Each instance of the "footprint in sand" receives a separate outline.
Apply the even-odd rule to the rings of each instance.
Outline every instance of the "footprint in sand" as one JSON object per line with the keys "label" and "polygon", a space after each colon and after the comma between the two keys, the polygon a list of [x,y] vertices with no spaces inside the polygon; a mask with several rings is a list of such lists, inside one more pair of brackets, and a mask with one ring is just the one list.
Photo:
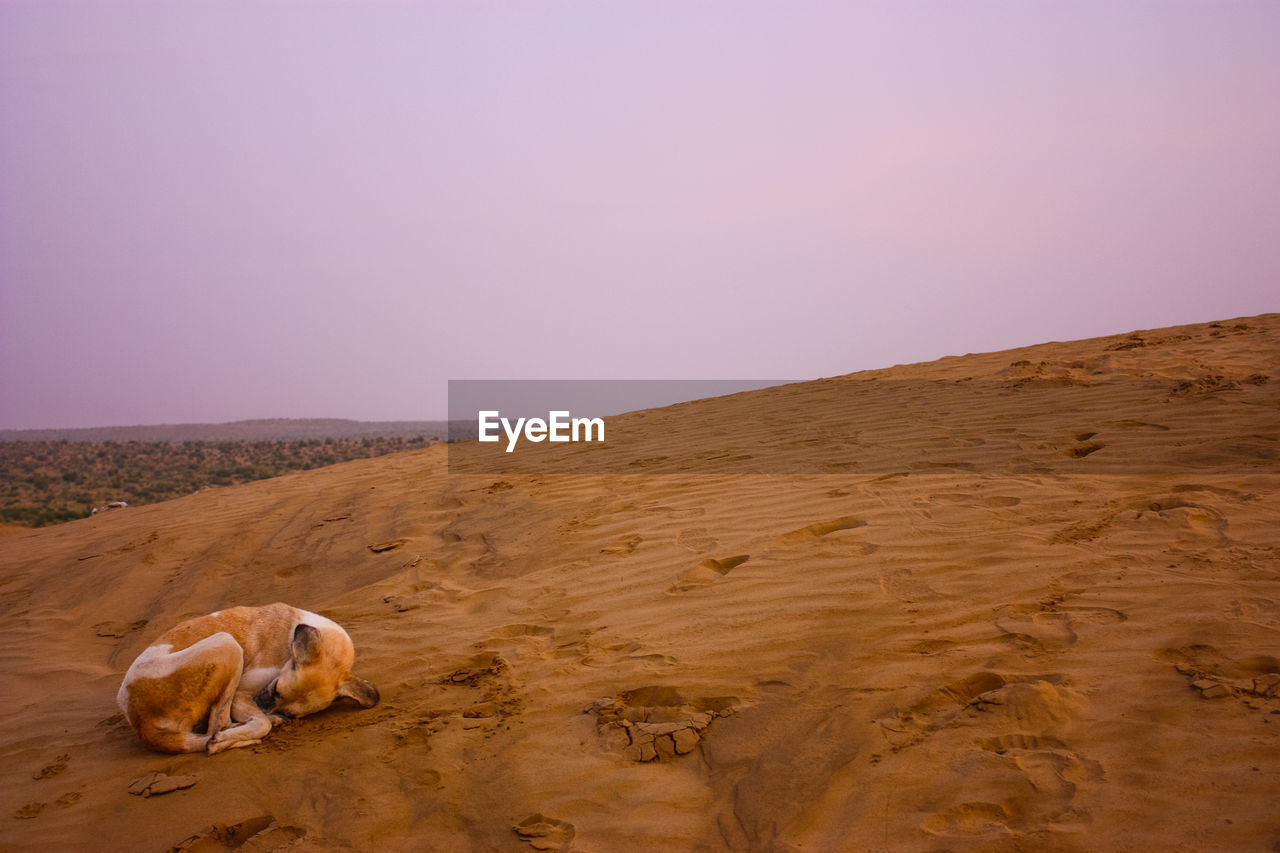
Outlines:
{"label": "footprint in sand", "polygon": [[535,850],[546,851],[552,850],[559,851],[567,850],[576,833],[574,824],[536,813],[514,826],[511,830]]}
{"label": "footprint in sand", "polygon": [[1213,645],[1195,644],[1178,648],[1161,650],[1160,655],[1173,662],[1176,669],[1187,678],[1191,687],[1198,692],[1201,698],[1214,699],[1232,696],[1258,709],[1270,703],[1264,701],[1280,698],[1280,659],[1270,655],[1258,655],[1235,659],[1229,658]]}
{"label": "footprint in sand", "polygon": [[499,628],[493,633],[494,638],[502,640],[530,638],[535,638],[541,641],[548,642],[555,632],[551,627],[528,624],[514,624]]}
{"label": "footprint in sand", "polygon": [[[474,591],[445,582],[429,581],[420,581],[412,584],[397,583],[394,587],[398,590],[382,596],[383,603],[388,604],[395,613],[403,613],[418,609],[426,605],[455,604],[473,594]],[[422,562],[420,554],[405,564],[405,568],[414,568]]]}
{"label": "footprint in sand", "polygon": [[1164,425],[1129,419],[1111,422],[1116,426],[1128,429],[1137,429],[1166,432],[1172,428]]}
{"label": "footprint in sand", "polygon": [[1002,727],[1026,733],[1040,731],[1069,722],[1081,712],[1085,705],[1085,699],[1054,676],[1014,678],[987,671],[981,671],[934,690],[903,711],[879,720],[878,724],[885,738],[895,750],[919,743],[935,731],[950,724],[971,721],[981,714],[988,725],[995,721]]}
{"label": "footprint in sand", "polygon": [[492,636],[482,644],[485,648],[500,650],[509,657],[543,656],[552,645],[556,633],[551,627],[529,624],[514,624],[502,627],[493,632]]}
{"label": "footprint in sand", "polygon": [[[483,728],[489,730],[525,709],[520,686],[511,677],[509,663],[501,656],[489,651],[474,655],[463,665],[441,680],[443,685],[464,686],[479,691],[478,702],[474,694],[470,696],[471,704],[459,714],[464,729]],[[520,629],[533,626],[513,626]]]}
{"label": "footprint in sand", "polygon": [[508,663],[500,656],[489,652],[485,652],[474,655],[463,665],[453,671],[441,681],[446,684],[476,686],[488,679],[505,675],[509,668]]}
{"label": "footprint in sand", "polygon": [[617,668],[626,664],[629,669],[637,664],[640,669],[649,672],[664,671],[676,666],[678,661],[671,656],[646,651],[646,647],[635,639],[597,638],[591,637],[592,631],[588,630],[580,633],[576,640],[561,643],[553,653],[556,658],[577,658],[580,665],[590,668]]}
{"label": "footprint in sand", "polygon": [[1032,652],[1041,653],[1063,650],[1076,642],[1079,636],[1073,629],[1073,620],[1068,612],[1042,610],[1034,605],[1005,605],[998,610],[999,615],[994,624],[1001,632]]}
{"label": "footprint in sand", "polygon": [[1079,443],[1078,444],[1065,450],[1064,454],[1072,458],[1083,458],[1103,449],[1105,445],[1097,442]]}
{"label": "footprint in sand", "polygon": [[95,624],[92,628],[96,636],[110,638],[122,638],[133,632],[144,628],[148,624],[148,620],[140,620],[129,623],[117,622],[112,621]]}
{"label": "footprint in sand", "polygon": [[650,511],[657,513],[662,513],[668,518],[674,520],[688,520],[703,517],[706,513],[705,507],[695,507],[679,508],[663,505],[646,508]]}
{"label": "footprint in sand", "polygon": [[965,789],[971,794],[978,791],[992,799],[964,802],[928,815],[920,825],[926,832],[943,837],[972,838],[1006,836],[1011,832],[1042,831],[1046,826],[1073,829],[1087,818],[1074,804],[1080,788],[1104,778],[1101,765],[1066,749],[1056,748],[1009,748],[998,751],[973,751],[958,757],[956,768],[966,780]]}
{"label": "footprint in sand", "polygon": [[661,456],[647,457],[634,459],[628,463],[630,467],[640,468],[649,467],[660,464],[670,457]]}
{"label": "footprint in sand", "polygon": [[716,547],[718,542],[705,527],[682,529],[677,536],[677,544],[683,548],[696,553],[704,553]]}
{"label": "footprint in sand", "polygon": [[633,534],[620,537],[607,544],[605,547],[599,549],[600,554],[608,556],[624,556],[634,553],[643,541],[643,537],[637,534]]}
{"label": "footprint in sand", "polygon": [[298,827],[280,825],[272,815],[264,815],[230,825],[216,824],[197,834],[190,836],[170,849],[175,853],[213,853],[219,851],[244,849],[265,850],[283,849],[287,847],[296,848],[295,842],[306,835],[306,831]]}
{"label": "footprint in sand", "polygon": [[128,793],[145,798],[156,796],[192,787],[197,783],[198,777],[191,775],[171,775],[158,772],[154,772],[134,780],[128,787]]}
{"label": "footprint in sand", "polygon": [[865,526],[868,522],[851,516],[847,516],[827,521],[817,522],[781,535],[776,540],[781,544],[797,544],[822,538],[836,532]]}
{"label": "footprint in sand", "polygon": [[1176,494],[1135,500],[1112,517],[1113,532],[1121,543],[1127,540],[1144,541],[1156,536],[1185,544],[1213,543],[1224,544],[1229,541],[1227,534],[1229,524],[1226,515],[1211,505],[1188,501]]}
{"label": "footprint in sand", "polygon": [[1050,542],[1056,544],[1069,544],[1092,541],[1096,539],[1111,526],[1114,516],[1106,515],[1090,521],[1081,522],[1062,529],[1056,533],[1050,538]]}
{"label": "footprint in sand", "polygon": [[715,719],[733,714],[739,701],[736,697],[716,697],[688,699],[673,687],[652,686],[626,691],[614,697],[600,700],[585,710],[597,716],[597,729],[608,748],[619,751],[627,758],[638,763],[672,760],[695,750],[707,729]]}
{"label": "footprint in sand", "polygon": [[[954,744],[947,765],[938,771],[956,777],[956,789],[969,799],[928,814],[920,824],[925,831],[941,837],[978,838],[1047,828],[1071,828],[1087,818],[1075,802],[1080,789],[1104,777],[1101,765],[1072,751],[1060,736],[1083,713],[1087,700],[1053,676],[1015,678],[988,671],[981,671],[932,691],[899,715],[879,722],[895,753],[931,736],[946,737],[945,744]],[[977,729],[985,734],[967,741],[967,747],[964,731]]]}
{"label": "footprint in sand", "polygon": [[570,822],[558,820],[553,817],[547,817],[540,812],[525,818],[510,829],[534,850],[570,850],[570,842],[577,833]]}
{"label": "footprint in sand", "polygon": [[976,499],[974,494],[969,493],[956,492],[952,493],[942,493],[929,495],[927,500],[918,500],[912,503],[916,506],[927,506],[941,503],[970,504],[974,503]]}
{"label": "footprint in sand", "polygon": [[947,837],[977,837],[993,834],[1002,834],[1007,833],[1010,815],[1006,809],[998,804],[985,802],[967,802],[931,815],[923,821],[922,828],[932,834]]}
{"label": "footprint in sand", "polygon": [[923,580],[914,577],[911,569],[901,568],[884,573],[879,578],[880,589],[885,595],[906,603],[912,603],[925,600],[935,600],[941,597],[940,593]]}
{"label": "footprint in sand", "polygon": [[709,585],[719,580],[735,568],[750,560],[750,555],[744,554],[721,559],[709,558],[682,573],[675,584],[668,589],[668,593],[678,593]]}

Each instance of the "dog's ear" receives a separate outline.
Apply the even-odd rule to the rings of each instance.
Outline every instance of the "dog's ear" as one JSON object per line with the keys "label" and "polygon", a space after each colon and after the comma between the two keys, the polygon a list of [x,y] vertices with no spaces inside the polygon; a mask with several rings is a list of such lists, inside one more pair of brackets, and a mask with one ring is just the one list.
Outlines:
{"label": "dog's ear", "polygon": [[298,665],[308,665],[318,660],[321,654],[321,638],[319,630],[312,626],[305,624],[298,624],[294,631],[291,644],[293,658]]}
{"label": "dog's ear", "polygon": [[339,685],[337,696],[346,697],[356,701],[362,708],[368,708],[377,704],[380,700],[380,693],[373,684],[356,676],[350,676]]}

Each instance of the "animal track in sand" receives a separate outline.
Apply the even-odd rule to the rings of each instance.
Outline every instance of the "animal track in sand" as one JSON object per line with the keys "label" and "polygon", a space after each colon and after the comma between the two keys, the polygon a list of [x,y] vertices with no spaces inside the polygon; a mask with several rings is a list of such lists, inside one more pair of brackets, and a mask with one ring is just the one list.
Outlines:
{"label": "animal track in sand", "polygon": [[738,704],[737,697],[715,697],[687,699],[674,687],[650,686],[626,691],[614,697],[602,699],[588,706],[585,713],[594,713],[597,718],[597,729],[608,748],[621,752],[625,757],[637,763],[671,760],[695,750],[707,729],[716,718],[732,715]]}
{"label": "animal track in sand", "polygon": [[798,529],[787,532],[777,537],[777,541],[782,544],[795,544],[822,538],[836,532],[865,526],[867,521],[850,516],[846,516],[828,521],[817,522]]}
{"label": "animal track in sand", "polygon": [[35,818],[46,808],[47,804],[43,802],[30,802],[19,808],[13,813],[12,817],[19,820]]}
{"label": "animal track in sand", "polygon": [[38,780],[49,778],[60,774],[66,770],[70,759],[70,754],[63,754],[56,757],[54,762],[46,765],[33,774],[32,778]]}
{"label": "animal track in sand", "polygon": [[668,589],[668,593],[678,593],[709,585],[719,580],[732,570],[750,559],[750,555],[743,554],[722,559],[709,558],[682,573],[679,577],[677,583]]}

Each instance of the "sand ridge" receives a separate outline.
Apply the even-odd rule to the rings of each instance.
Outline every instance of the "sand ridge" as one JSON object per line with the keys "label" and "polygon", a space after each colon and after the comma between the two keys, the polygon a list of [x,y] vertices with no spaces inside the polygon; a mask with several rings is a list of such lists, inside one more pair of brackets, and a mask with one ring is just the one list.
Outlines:
{"label": "sand ridge", "polygon": [[[1269,850],[1280,841],[1280,573],[1280,314],[894,367],[624,416],[634,474],[581,473],[530,472],[451,474],[443,446],[284,477],[0,538],[0,670],[7,706],[0,718],[0,845],[6,849],[381,850]],[[172,623],[225,606],[281,600],[341,622],[356,642],[358,670],[380,687],[384,702],[369,711],[340,708],[277,728],[262,745],[217,756],[162,756],[143,751],[113,705],[120,678],[134,656]],[[767,458],[775,473],[741,473],[742,457]]]}

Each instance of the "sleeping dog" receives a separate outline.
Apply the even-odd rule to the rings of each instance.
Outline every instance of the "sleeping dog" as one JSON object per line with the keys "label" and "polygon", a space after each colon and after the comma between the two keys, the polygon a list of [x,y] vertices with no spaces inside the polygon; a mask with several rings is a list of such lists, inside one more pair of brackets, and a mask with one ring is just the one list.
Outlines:
{"label": "sleeping dog", "polygon": [[305,716],[325,709],[339,697],[350,698],[366,709],[379,702],[379,692],[371,683],[350,674],[354,659],[354,645],[344,629],[325,617],[280,603],[259,607],[236,607],[187,620],[168,631],[140,654],[126,673],[117,698],[121,710],[146,746],[165,753],[206,752],[211,755],[224,750],[258,744],[282,718]]}

